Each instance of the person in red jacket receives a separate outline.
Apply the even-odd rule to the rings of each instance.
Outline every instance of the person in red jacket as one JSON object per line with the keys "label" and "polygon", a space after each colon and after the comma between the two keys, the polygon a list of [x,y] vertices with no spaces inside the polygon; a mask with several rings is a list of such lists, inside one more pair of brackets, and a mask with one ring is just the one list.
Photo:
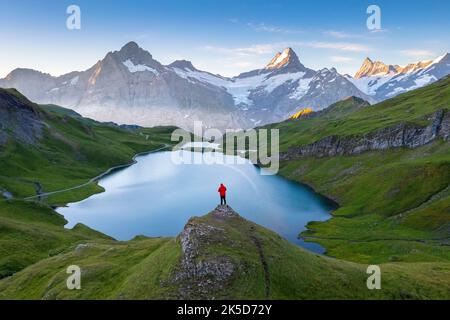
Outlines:
{"label": "person in red jacket", "polygon": [[218,191],[219,192],[221,201],[221,205],[226,205],[226,192],[227,190],[223,183],[221,183],[219,188]]}

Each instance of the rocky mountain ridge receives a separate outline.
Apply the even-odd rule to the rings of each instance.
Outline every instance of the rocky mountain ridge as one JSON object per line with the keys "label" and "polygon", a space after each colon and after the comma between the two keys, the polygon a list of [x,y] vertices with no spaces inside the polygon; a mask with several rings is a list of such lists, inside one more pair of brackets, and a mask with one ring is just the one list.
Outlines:
{"label": "rocky mountain ridge", "polygon": [[361,67],[355,75],[354,78],[358,79],[369,76],[382,75],[387,75],[391,73],[397,73],[401,71],[401,67],[397,65],[393,66],[394,65],[387,65],[380,61],[376,61],[374,62],[369,58],[367,57],[364,61]]}
{"label": "rocky mountain ridge", "polygon": [[420,61],[409,64],[403,67],[396,65],[388,65],[382,62],[378,61],[373,62],[369,57],[365,59],[361,67],[354,77],[346,75],[346,78],[354,84],[360,90],[370,96],[378,102],[394,97],[402,93],[416,89],[432,83],[441,79],[450,73],[450,54],[445,54],[433,60]]}
{"label": "rocky mountain ridge", "polygon": [[309,108],[315,111],[321,110],[349,96],[355,96],[374,103],[433,82],[450,73],[450,65],[448,55],[429,63],[416,63],[405,67],[402,74],[398,66],[392,66],[366,59],[362,68],[355,78],[339,74],[335,68],[311,69],[304,66],[292,48],[277,53],[265,67],[247,72],[231,78],[221,76],[197,69],[190,61],[178,60],[166,66],[155,60],[151,54],[134,42],[129,42],[119,50],[110,52],[90,68],[84,71],[76,71],[57,77],[29,69],[16,69],[5,78],[0,80],[0,87],[15,88],[37,103],[60,105],[72,109],[86,117],[102,121],[112,121],[122,124],[135,124],[144,126],[173,125],[191,130],[195,121],[202,121],[205,127],[244,129],[285,120],[299,110]]}
{"label": "rocky mountain ridge", "polygon": [[333,136],[329,136],[307,145],[298,147],[291,148],[279,156],[281,160],[289,161],[309,156],[321,158],[322,157],[330,157],[346,155],[354,155],[369,151],[403,147],[410,148],[416,148],[422,146],[440,138],[446,141],[450,141],[450,111],[447,109],[441,109],[428,117],[429,125],[424,127],[409,123],[400,123],[396,125],[380,129],[362,136],[349,136],[345,137]]}
{"label": "rocky mountain ridge", "polygon": [[34,70],[16,69],[5,78],[0,80],[0,87],[15,87],[33,101],[40,103],[60,105],[74,110],[87,117],[102,121],[110,121],[147,126],[164,125],[173,125],[191,129],[194,121],[202,121],[207,127],[228,128],[248,128],[285,119],[300,106],[310,107],[316,110],[322,109],[347,96],[355,95],[368,100],[372,99],[363,93],[333,68],[316,71],[305,67],[291,48],[285,49],[282,53],[278,53],[266,67],[248,72],[232,78],[224,77],[196,69],[189,60],[177,61],[165,66],[154,59],[150,53],[141,48],[134,42],[130,42],[118,51],[109,52],[105,57],[87,70],[68,73],[59,77],[54,77]]}
{"label": "rocky mountain ridge", "polygon": [[13,89],[6,90],[0,88],[0,148],[4,146],[7,142],[10,134],[14,136],[18,141],[29,144],[35,144],[42,137],[43,129],[46,125],[43,119],[41,112],[29,101]]}

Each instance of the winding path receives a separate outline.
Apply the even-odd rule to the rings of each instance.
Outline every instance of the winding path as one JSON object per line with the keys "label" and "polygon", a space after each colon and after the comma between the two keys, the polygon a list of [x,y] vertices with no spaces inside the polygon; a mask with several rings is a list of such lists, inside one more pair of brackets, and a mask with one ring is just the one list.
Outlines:
{"label": "winding path", "polygon": [[41,199],[48,196],[65,192],[78,189],[86,186],[97,181],[116,170],[128,167],[136,163],[137,163],[136,158],[140,156],[157,152],[161,151],[170,147],[170,145],[166,144],[164,146],[157,149],[145,152],[138,153],[133,156],[131,163],[115,166],[110,168],[106,171],[99,175],[82,184],[72,187],[64,189],[48,192],[39,193],[36,195],[24,198],[21,199],[26,201],[37,199]]}
{"label": "winding path", "polygon": [[265,293],[266,298],[269,298],[270,294],[270,276],[268,264],[264,254],[262,245],[260,241],[254,234],[250,235],[250,238],[256,247],[264,273],[264,277]]}

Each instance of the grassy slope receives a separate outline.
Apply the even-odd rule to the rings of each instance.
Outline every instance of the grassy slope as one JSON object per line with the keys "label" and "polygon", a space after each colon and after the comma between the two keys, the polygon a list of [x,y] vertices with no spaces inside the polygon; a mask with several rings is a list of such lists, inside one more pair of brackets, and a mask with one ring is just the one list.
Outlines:
{"label": "grassy slope", "polygon": [[[449,185],[449,146],[441,143],[410,151],[400,150],[369,153],[354,157],[341,157],[322,159],[304,159],[286,164],[281,168],[281,174],[289,178],[307,183],[315,187],[319,192],[333,196],[342,206],[333,213],[334,217],[325,223],[313,222],[308,225],[310,231],[303,234],[324,245],[329,255],[359,262],[376,263],[388,261],[450,261],[450,248],[444,244],[448,242],[450,217],[449,212],[450,196],[449,192],[439,192]],[[430,150],[435,151],[447,156],[446,161],[423,155]],[[428,202],[419,209],[415,209],[435,194],[439,194],[443,199]],[[415,162],[410,159],[417,156]],[[390,163],[381,166],[380,163]]]}
{"label": "grassy slope", "polygon": [[[36,182],[41,183],[44,192],[53,191],[76,186],[85,183],[113,166],[129,163],[135,153],[153,150],[170,143],[170,135],[173,129],[169,127],[165,128],[141,129],[130,131],[124,130],[112,125],[103,124],[77,116],[63,108],[55,106],[40,106],[31,104],[38,109],[49,128],[45,132],[44,138],[35,146],[20,144],[11,139],[3,150],[0,150],[0,186],[11,192],[16,199],[36,195]],[[0,278],[18,271],[30,264],[59,252],[76,242],[107,237],[80,225],[71,230],[64,230],[65,219],[53,211],[50,206],[79,200],[102,190],[95,182],[82,188],[50,196],[39,203],[26,203],[20,200],[8,201],[0,197]],[[16,91],[6,90],[22,99],[26,99]]]}
{"label": "grassy slope", "polygon": [[[391,228],[393,224],[383,224],[390,216],[385,213],[375,214],[368,209],[366,214],[359,214],[365,203],[358,203],[358,209],[351,214],[342,211],[342,220],[350,225],[331,226],[338,218],[311,227],[324,229],[316,234],[342,231],[343,240],[320,240],[332,254],[365,263],[371,261],[384,262],[393,256],[389,250],[396,253],[395,260],[418,261],[434,261],[410,264],[406,262],[387,263],[381,266],[383,274],[382,291],[368,291],[365,285],[367,266],[319,256],[306,252],[282,239],[274,233],[241,218],[229,221],[216,220],[212,215],[192,220],[224,228],[234,246],[219,245],[209,246],[205,255],[217,254],[228,255],[245,268],[238,272],[224,290],[215,296],[226,298],[309,298],[449,298],[450,268],[445,247],[439,252],[428,243],[414,242],[418,248],[405,247],[403,242],[389,240],[375,248],[369,242],[360,244],[356,241],[348,241],[356,231],[363,238],[375,227],[379,229],[379,235],[385,236],[387,231],[411,237],[413,229],[416,237],[433,236],[446,230],[435,230],[447,222],[441,210],[448,208],[448,198],[445,194],[409,213],[397,225],[400,231]],[[0,269],[4,275],[24,269],[11,277],[0,280],[0,298],[177,298],[179,286],[165,283],[178,263],[181,255],[180,245],[176,239],[150,239],[142,237],[126,242],[118,242],[80,225],[72,230],[63,229],[64,219],[44,204],[27,203],[17,201],[0,203]],[[56,138],[49,132],[43,146],[45,151],[28,158],[30,149],[8,149],[9,155],[17,158],[13,161],[4,156],[1,160],[18,174],[34,182],[37,178],[48,191],[60,185],[67,187],[87,180],[109,166],[129,161],[131,155],[152,145],[154,137],[160,143],[165,141],[166,133],[145,129],[145,132],[127,133],[114,127],[74,120],[53,111],[54,128],[61,125]],[[319,163],[317,159],[304,159],[310,169],[305,171],[304,162],[284,164],[282,174],[320,186],[320,191],[340,197],[348,195],[348,202],[357,200],[356,193],[368,185],[361,182],[355,186],[354,195],[347,193],[355,163],[354,159],[323,159],[316,171],[311,170]],[[422,162],[435,169],[435,160],[447,164],[448,150],[446,144],[438,143],[413,151],[419,154],[411,154],[398,150],[399,154],[376,155],[382,163],[393,163],[402,156],[407,164],[411,159],[421,162],[424,154],[432,158]],[[69,292],[65,286],[67,265],[78,264],[83,269],[82,290]],[[33,193],[34,188],[11,174],[8,169],[1,173],[9,183],[7,187],[17,196],[26,196]],[[263,266],[257,249],[249,240],[249,236],[257,237],[261,244],[269,272],[269,295],[266,296]],[[369,154],[361,155],[362,173],[367,172],[369,181],[374,170],[381,170],[378,162]],[[86,190],[56,200],[48,199],[49,203],[61,202],[84,197],[93,190]],[[58,174],[51,174],[53,168],[68,177],[66,181],[58,181]],[[124,160],[116,158],[116,152],[124,152]],[[433,188],[423,191],[428,194],[435,187],[435,179],[431,179]],[[373,217],[374,221],[357,221],[361,218]],[[370,189],[379,183],[380,176],[376,175],[377,184],[369,185]],[[283,140],[285,146],[296,142]],[[69,122],[68,127],[55,119]],[[150,141],[144,138],[147,133],[151,136]],[[340,211],[352,207],[343,205]],[[400,192],[394,189],[393,198]],[[348,185],[340,185],[341,181],[347,181]],[[96,146],[96,137],[102,142]],[[302,119],[294,125],[304,124]],[[34,165],[35,161],[46,166]],[[411,177],[406,169],[405,176]],[[288,127],[294,124],[281,124]]]}
{"label": "grassy slope", "polygon": [[[26,146],[15,142],[11,140],[0,154],[0,184],[6,189],[12,192],[15,197],[21,198],[37,194],[33,183],[37,181],[42,184],[44,191],[52,191],[75,186],[83,183],[113,166],[128,163],[134,154],[158,148],[170,142],[170,135],[174,128],[139,129],[135,131],[127,131],[111,125],[106,125],[87,119],[81,119],[77,117],[67,116],[63,108],[55,112],[56,108],[54,105],[51,110],[45,114],[45,121],[49,126],[45,133],[45,139],[37,146]],[[93,186],[89,186],[86,191],[80,190],[74,193],[75,199],[99,190]],[[63,203],[72,200],[70,198],[57,199]],[[58,201],[50,199],[50,203]],[[41,110],[49,110],[45,108]]]}
{"label": "grassy slope", "polygon": [[66,220],[47,206],[34,203],[29,203],[21,201],[14,201],[10,202],[0,202],[0,279],[10,275],[24,268],[29,265],[38,261],[60,253],[71,245],[80,241],[112,239],[108,237],[90,229],[83,225],[78,224],[71,230],[64,229]]}
{"label": "grassy slope", "polygon": [[[309,230],[303,234],[326,246],[329,255],[354,261],[376,263],[391,261],[450,261],[450,249],[448,245],[450,234],[450,193],[447,188],[450,182],[450,142],[439,141],[416,149],[393,149],[386,151],[369,152],[360,155],[325,158],[305,158],[287,163],[282,163],[281,174],[291,179],[309,184],[319,192],[327,195],[338,201],[341,206],[334,214],[334,218],[326,222],[309,224]],[[423,125],[428,123],[427,116],[442,108],[450,109],[450,77],[427,87],[407,93],[373,106],[334,117],[320,117],[295,121],[287,121],[270,127],[280,129],[281,149],[286,151],[289,147],[307,144],[329,135],[347,136],[364,134],[383,127],[406,121]]]}
{"label": "grassy slope", "polygon": [[445,108],[450,109],[450,76],[431,85],[406,93],[372,106],[364,108],[359,108],[355,111],[350,113],[343,112],[340,117],[337,111],[349,108],[346,104],[345,99],[335,111],[333,117],[326,113],[322,116],[310,119],[302,119],[295,121],[287,121],[268,126],[270,128],[277,128],[281,130],[281,141],[280,150],[286,150],[291,146],[308,144],[332,135],[344,136],[361,135],[366,133],[402,122],[409,122],[424,125],[428,123],[427,116],[440,109]]}
{"label": "grassy slope", "polygon": [[[333,298],[346,299],[356,298],[369,299],[442,298],[446,299],[450,298],[447,288],[450,284],[450,265],[434,263],[435,264],[419,263],[414,265],[403,263],[381,265],[382,275],[382,290],[368,290],[366,286],[366,266],[325,257],[307,252],[283,239],[277,234],[240,217],[220,218],[211,213],[205,216],[191,219],[190,223],[194,225],[206,225],[223,229],[225,237],[215,241],[216,233],[203,240],[199,248],[202,259],[227,256],[238,266],[238,270],[222,289],[211,293],[211,297],[233,299],[329,299]],[[19,299],[23,298],[42,299],[142,299],[177,298],[180,294],[180,283],[170,281],[181,257],[180,243],[177,239],[169,238],[150,239],[142,237],[128,242],[105,241],[92,243],[87,246],[72,246],[62,254],[40,261],[11,277],[0,281],[0,299]],[[66,267],[72,264],[80,266],[82,270],[82,289],[71,291],[66,289]],[[263,260],[254,241],[255,237],[260,242],[268,276],[264,276]],[[198,292],[194,289],[189,294],[188,298],[199,298]],[[191,288],[196,288],[195,280],[192,284],[187,280]]]}

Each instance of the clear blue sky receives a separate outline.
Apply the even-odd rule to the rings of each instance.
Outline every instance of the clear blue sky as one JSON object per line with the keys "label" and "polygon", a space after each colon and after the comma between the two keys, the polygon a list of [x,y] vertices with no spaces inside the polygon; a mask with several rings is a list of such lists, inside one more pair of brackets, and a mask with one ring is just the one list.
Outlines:
{"label": "clear blue sky", "polygon": [[[335,66],[341,73],[354,73],[366,56],[389,63],[401,65],[418,60],[431,59],[450,51],[450,0],[355,0],[335,1],[317,0],[313,1],[287,0],[272,1],[264,0],[174,0],[155,1],[129,0],[125,1],[87,0],[0,0],[0,37],[2,45],[0,52],[0,78],[4,76],[16,67],[27,67],[58,75],[74,70],[84,70],[91,66],[109,51],[117,50],[128,41],[133,40],[152,53],[156,59],[165,64],[177,59],[189,59],[199,68],[229,76],[265,65],[275,52],[289,46],[293,47],[305,65],[316,69]],[[366,26],[368,4],[378,4],[382,11],[382,32],[369,32]],[[66,28],[66,9],[71,3],[81,7],[81,30],[71,31]]]}

